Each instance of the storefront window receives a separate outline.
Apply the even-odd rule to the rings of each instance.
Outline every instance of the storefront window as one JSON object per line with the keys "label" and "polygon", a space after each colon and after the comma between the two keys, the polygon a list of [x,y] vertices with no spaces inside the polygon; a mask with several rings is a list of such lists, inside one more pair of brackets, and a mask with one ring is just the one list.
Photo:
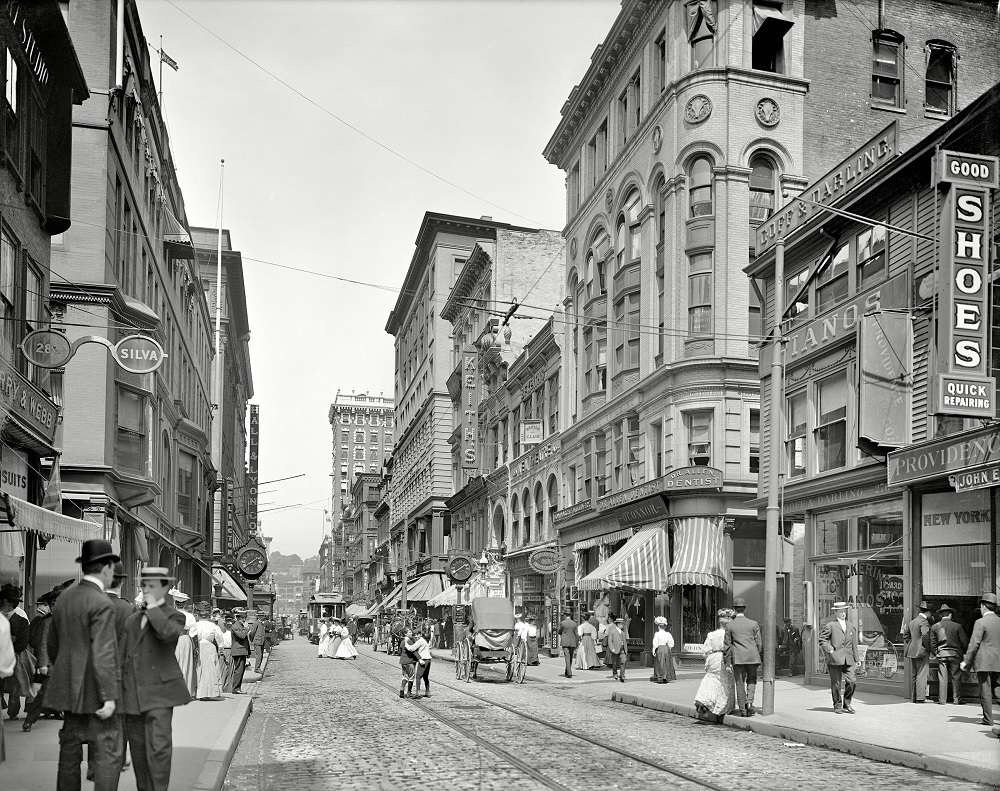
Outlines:
{"label": "storefront window", "polygon": [[[828,556],[814,563],[814,602],[817,637],[822,624],[832,617],[832,603],[843,600],[849,604],[848,618],[858,629],[862,668],[858,678],[902,683],[904,666],[899,636],[903,614],[904,581],[902,560],[903,524],[901,504],[897,501],[835,511],[817,515],[813,523],[813,556]],[[813,656],[813,674],[827,674],[825,656],[815,640]]]}
{"label": "storefront window", "polygon": [[720,589],[714,587],[700,586],[682,586],[682,644],[703,644],[709,632],[717,628],[717,610],[724,605],[726,594]]}
{"label": "storefront window", "polygon": [[921,543],[922,592],[924,596],[944,596],[953,597],[978,596],[981,592],[992,588],[989,571],[990,553],[991,509],[988,489],[928,494],[922,496],[920,525]]}

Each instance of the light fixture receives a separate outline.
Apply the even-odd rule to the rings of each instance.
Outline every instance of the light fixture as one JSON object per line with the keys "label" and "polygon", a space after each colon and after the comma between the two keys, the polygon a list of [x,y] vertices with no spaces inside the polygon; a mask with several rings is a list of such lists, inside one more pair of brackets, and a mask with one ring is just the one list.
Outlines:
{"label": "light fixture", "polygon": [[488,559],[484,549],[481,554],[480,558],[478,562],[481,570],[485,571],[488,564]]}

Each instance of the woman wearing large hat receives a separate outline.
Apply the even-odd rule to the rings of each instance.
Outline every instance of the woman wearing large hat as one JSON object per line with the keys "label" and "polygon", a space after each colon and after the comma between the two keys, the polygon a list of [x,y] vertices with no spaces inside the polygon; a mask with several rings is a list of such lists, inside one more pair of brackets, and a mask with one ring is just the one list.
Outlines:
{"label": "woman wearing large hat", "polygon": [[[198,684],[197,669],[200,659],[198,655],[199,640],[191,634],[197,622],[188,605],[190,597],[175,587],[169,590],[169,595],[185,619],[185,634],[178,639],[175,651],[176,660],[184,676],[185,681],[192,697],[196,697]],[[174,582],[176,578],[169,576],[169,581]]]}

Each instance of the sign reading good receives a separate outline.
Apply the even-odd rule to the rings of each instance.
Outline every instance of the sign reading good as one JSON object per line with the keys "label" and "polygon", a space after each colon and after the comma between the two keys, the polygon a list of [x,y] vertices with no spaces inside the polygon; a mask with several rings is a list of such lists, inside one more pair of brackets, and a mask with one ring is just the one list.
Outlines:
{"label": "sign reading good", "polygon": [[940,298],[941,314],[938,324],[939,367],[935,383],[933,408],[935,413],[979,417],[994,417],[996,408],[995,380],[988,375],[989,287],[987,267],[989,255],[988,219],[990,215],[990,190],[997,188],[999,158],[974,156],[945,151],[938,153],[934,163],[935,184],[947,192],[941,204],[939,247],[942,277]]}

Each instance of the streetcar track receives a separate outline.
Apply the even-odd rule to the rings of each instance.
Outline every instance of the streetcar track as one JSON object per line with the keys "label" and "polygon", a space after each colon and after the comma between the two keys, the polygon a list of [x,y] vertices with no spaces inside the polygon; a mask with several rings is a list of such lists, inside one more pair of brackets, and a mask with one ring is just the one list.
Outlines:
{"label": "streetcar track", "polygon": [[[586,735],[519,710],[506,704],[476,694],[461,686],[454,686],[436,679],[435,684],[487,704],[501,709],[522,718],[564,734],[593,746],[668,774],[700,787],[714,791],[728,791],[732,790],[695,777],[681,770],[676,769],[638,754],[593,739]],[[417,704],[411,699],[406,700],[447,727],[460,733],[537,780],[549,788],[570,791],[574,790],[545,776],[515,756],[442,714],[437,708]],[[396,693],[396,686],[356,665],[356,669],[380,685]],[[359,655],[367,660],[375,660],[379,665],[392,666],[373,656]]]}

